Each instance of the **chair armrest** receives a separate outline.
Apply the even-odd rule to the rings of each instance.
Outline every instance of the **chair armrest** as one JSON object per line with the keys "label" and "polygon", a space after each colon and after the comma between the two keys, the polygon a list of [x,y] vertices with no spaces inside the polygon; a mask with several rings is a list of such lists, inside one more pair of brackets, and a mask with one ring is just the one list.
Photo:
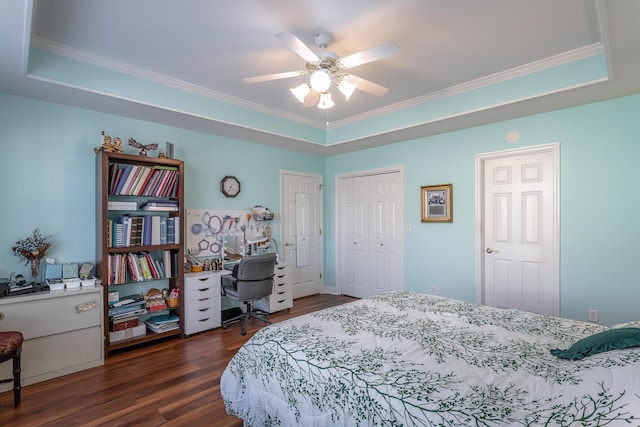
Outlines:
{"label": "chair armrest", "polygon": [[230,288],[232,289],[236,289],[237,280],[238,279],[234,277],[229,275],[223,275],[221,278],[221,294],[222,296],[226,296],[226,289]]}

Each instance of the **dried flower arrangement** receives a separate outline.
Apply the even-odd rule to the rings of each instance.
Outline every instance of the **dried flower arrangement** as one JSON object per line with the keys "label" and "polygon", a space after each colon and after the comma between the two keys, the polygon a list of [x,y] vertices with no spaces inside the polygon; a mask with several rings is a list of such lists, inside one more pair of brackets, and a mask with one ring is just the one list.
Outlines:
{"label": "dried flower arrangement", "polygon": [[31,265],[31,271],[33,278],[37,278],[39,275],[40,262],[45,255],[47,250],[51,247],[50,236],[44,236],[40,233],[39,228],[36,228],[31,236],[27,237],[27,238],[16,241],[12,249],[15,255],[25,260],[25,265]]}

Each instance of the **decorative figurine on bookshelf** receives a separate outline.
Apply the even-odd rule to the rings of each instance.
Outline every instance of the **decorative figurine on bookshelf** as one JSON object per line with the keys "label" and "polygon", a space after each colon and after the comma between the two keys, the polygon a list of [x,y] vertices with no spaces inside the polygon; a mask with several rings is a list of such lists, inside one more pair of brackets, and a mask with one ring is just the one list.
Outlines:
{"label": "decorative figurine on bookshelf", "polygon": [[168,158],[165,154],[164,150],[160,150],[158,155],[157,157],[162,159],[166,159]]}
{"label": "decorative figurine on bookshelf", "polygon": [[[95,147],[94,150],[95,154],[99,154],[97,153],[101,151],[108,152],[115,152],[116,150],[115,144],[112,140],[111,136],[107,135],[106,136],[104,131],[102,131],[101,134],[101,146],[99,147]],[[115,138],[118,139],[119,141],[119,138]]]}
{"label": "decorative figurine on bookshelf", "polygon": [[113,151],[117,153],[123,153],[122,144],[121,138],[117,137],[114,140],[113,147]]}
{"label": "decorative figurine on bookshelf", "polygon": [[159,147],[157,143],[149,144],[145,145],[138,142],[133,138],[131,137],[128,142],[130,146],[141,149],[140,153],[138,154],[141,156],[147,156],[147,150],[155,150]]}

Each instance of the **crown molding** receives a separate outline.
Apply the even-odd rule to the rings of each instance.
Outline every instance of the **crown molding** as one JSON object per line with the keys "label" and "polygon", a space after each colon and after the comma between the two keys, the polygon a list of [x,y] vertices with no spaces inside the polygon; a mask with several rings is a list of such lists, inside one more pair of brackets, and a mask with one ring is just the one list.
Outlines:
{"label": "crown molding", "polygon": [[601,42],[579,48],[507,70],[456,85],[425,95],[394,104],[345,119],[331,123],[326,129],[337,128],[402,110],[475,90],[484,87],[497,84],[569,63],[578,60],[601,54],[605,51]]}
{"label": "crown molding", "polygon": [[139,78],[169,87],[252,110],[321,129],[327,128],[323,123],[278,110],[268,108],[263,105],[251,102],[187,82],[158,73],[121,62],[36,36],[32,36],[30,44],[31,47],[100,67]]}

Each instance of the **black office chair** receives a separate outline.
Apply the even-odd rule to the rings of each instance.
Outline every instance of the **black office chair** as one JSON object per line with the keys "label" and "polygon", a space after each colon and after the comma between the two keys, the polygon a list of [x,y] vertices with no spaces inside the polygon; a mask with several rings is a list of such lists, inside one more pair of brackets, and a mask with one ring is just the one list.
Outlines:
{"label": "black office chair", "polygon": [[222,295],[226,296],[232,299],[242,302],[246,305],[246,312],[232,318],[224,321],[222,327],[226,329],[228,324],[243,319],[241,334],[246,336],[246,325],[249,319],[253,317],[271,324],[271,321],[266,318],[262,312],[253,309],[252,305],[254,301],[264,298],[272,294],[273,290],[273,278],[276,259],[276,254],[263,254],[243,258],[234,268],[232,275],[226,275],[222,276]]}

